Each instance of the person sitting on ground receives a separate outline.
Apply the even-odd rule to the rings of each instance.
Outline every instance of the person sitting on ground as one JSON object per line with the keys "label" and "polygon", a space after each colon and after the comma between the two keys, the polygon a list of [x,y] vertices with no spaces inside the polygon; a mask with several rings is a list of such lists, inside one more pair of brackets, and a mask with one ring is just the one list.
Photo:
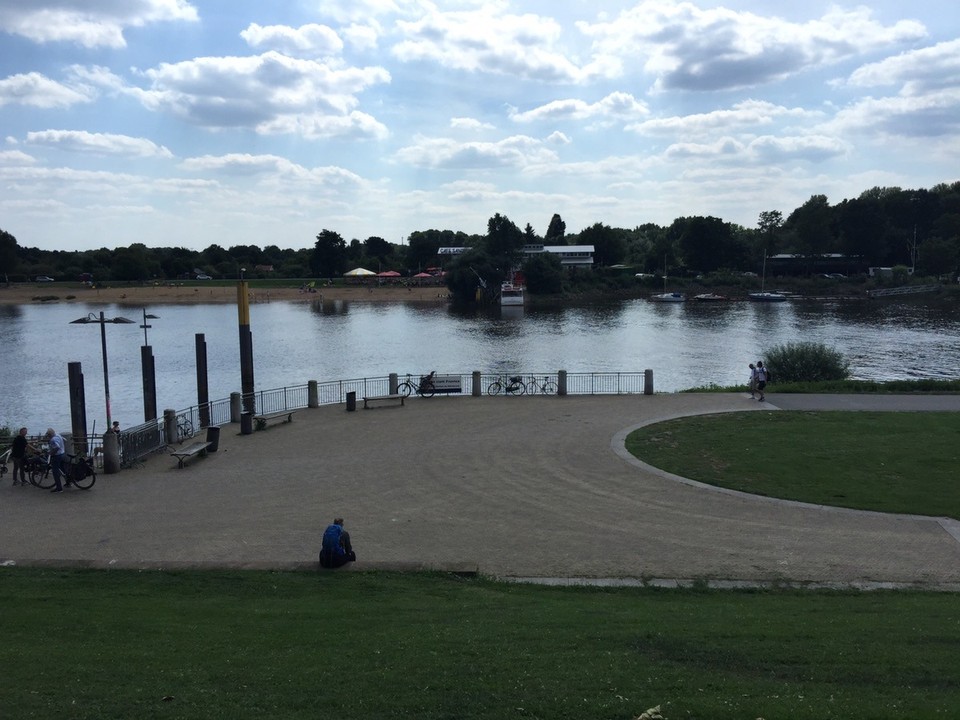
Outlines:
{"label": "person sitting on ground", "polygon": [[335,568],[343,566],[348,562],[356,561],[356,555],[352,548],[349,532],[343,529],[344,519],[335,517],[332,524],[327,527],[323,535],[319,561],[322,568]]}

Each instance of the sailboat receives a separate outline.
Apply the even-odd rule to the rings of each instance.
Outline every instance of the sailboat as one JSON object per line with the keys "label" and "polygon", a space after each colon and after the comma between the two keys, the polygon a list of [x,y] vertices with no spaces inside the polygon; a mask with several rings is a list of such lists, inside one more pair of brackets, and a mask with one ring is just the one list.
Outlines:
{"label": "sailboat", "polygon": [[678,303],[683,302],[687,299],[684,293],[678,292],[667,292],[667,273],[666,256],[665,254],[664,263],[664,272],[663,276],[664,284],[664,292],[660,294],[651,295],[650,300],[656,302]]}
{"label": "sailboat", "polygon": [[763,266],[761,284],[761,291],[748,294],[749,299],[753,301],[764,302],[781,302],[787,299],[785,294],[777,292],[764,292],[765,282],[765,272],[767,255],[765,251],[763,262]]}

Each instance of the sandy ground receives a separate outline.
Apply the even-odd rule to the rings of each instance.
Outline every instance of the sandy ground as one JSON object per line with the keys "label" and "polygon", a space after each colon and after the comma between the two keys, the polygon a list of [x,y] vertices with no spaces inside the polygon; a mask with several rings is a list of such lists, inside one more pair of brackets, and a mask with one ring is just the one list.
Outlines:
{"label": "sandy ground", "polygon": [[[192,285],[79,288],[75,286],[66,287],[58,283],[43,284],[27,283],[0,287],[0,304],[12,305],[37,304],[46,302],[151,305],[209,303],[234,303],[238,300],[236,286],[200,286]],[[282,301],[291,302],[311,302],[322,301],[446,303],[448,290],[443,286],[405,287],[331,287],[319,288],[314,292],[302,292],[297,285],[286,288],[250,289],[250,301],[254,303]]]}

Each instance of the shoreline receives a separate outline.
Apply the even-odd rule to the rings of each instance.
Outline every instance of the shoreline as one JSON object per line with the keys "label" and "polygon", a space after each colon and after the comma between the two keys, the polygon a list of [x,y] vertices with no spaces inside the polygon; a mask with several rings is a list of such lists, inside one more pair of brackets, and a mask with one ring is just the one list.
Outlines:
{"label": "shoreline", "polygon": [[[109,304],[141,306],[171,304],[233,304],[237,302],[237,290],[235,286],[201,286],[191,285],[76,288],[38,286],[32,283],[0,288],[0,305],[89,304]],[[272,302],[296,302],[305,303],[322,302],[413,303],[446,304],[448,300],[447,289],[443,286],[404,287],[400,286],[332,286],[318,289],[314,292],[303,291],[298,287],[250,288],[249,299],[250,304]]]}

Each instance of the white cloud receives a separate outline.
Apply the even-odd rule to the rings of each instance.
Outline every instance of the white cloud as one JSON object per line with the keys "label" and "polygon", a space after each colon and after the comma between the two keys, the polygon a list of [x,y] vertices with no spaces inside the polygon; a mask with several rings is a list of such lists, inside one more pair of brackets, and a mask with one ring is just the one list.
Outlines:
{"label": "white cloud", "polygon": [[543,146],[542,142],[527,136],[519,135],[507,138],[498,142],[461,142],[445,138],[432,138],[416,137],[414,143],[399,150],[396,155],[397,159],[412,166],[442,169],[524,168],[533,165],[556,161],[556,154]]}
{"label": "white cloud", "polygon": [[304,181],[327,185],[349,185],[358,186],[363,183],[362,178],[347,170],[334,166],[307,168],[277,155],[255,155],[239,153],[218,156],[208,155],[186,159],[181,163],[181,167],[191,172],[215,172],[223,175],[274,178],[290,181]]}
{"label": "white cloud", "polygon": [[447,68],[538,80],[545,82],[580,82],[611,74],[611,69],[602,62],[593,61],[582,64],[569,58],[560,44],[561,27],[557,20],[529,13],[522,15],[502,14],[499,6],[491,2],[474,10],[443,12],[433,8],[413,21],[399,20],[396,26],[404,38],[393,46],[392,53],[403,62],[432,62]]}
{"label": "white cloud", "polygon": [[490,130],[495,128],[491,123],[485,123],[473,118],[461,117],[456,117],[450,119],[450,126],[457,129],[476,130]]}
{"label": "white cloud", "polygon": [[199,19],[196,8],[185,0],[58,0],[30,0],[0,0],[0,30],[25,37],[38,43],[57,42],[73,42],[88,48],[104,47],[125,48],[124,29],[130,27],[143,27],[152,23],[173,21],[194,22]]}
{"label": "white cloud", "polygon": [[287,54],[301,56],[328,56],[339,55],[343,49],[343,42],[335,31],[328,26],[316,24],[310,24],[295,28],[279,25],[264,27],[252,22],[240,35],[251,47],[273,49]]}
{"label": "white cloud", "polygon": [[30,73],[14,75],[0,80],[0,107],[7,104],[18,104],[41,108],[59,108],[68,107],[75,104],[91,102],[96,94],[88,89],[71,87],[53,80],[37,72]]}
{"label": "white cloud", "polygon": [[340,32],[345,41],[356,50],[364,51],[376,49],[381,32],[379,26],[374,23],[360,24],[356,22],[345,27],[341,28]]}
{"label": "white cloud", "polygon": [[29,165],[36,162],[35,158],[28,154],[18,150],[13,150],[9,151],[0,151],[0,165]]}
{"label": "white cloud", "polygon": [[194,124],[210,127],[247,127],[265,134],[299,132],[308,137],[334,136],[383,137],[387,129],[368,115],[355,111],[359,94],[370,86],[391,81],[389,73],[381,67],[337,67],[315,60],[291,58],[272,50],[261,55],[246,57],[204,57],[172,64],[164,64],[143,73],[152,83],[149,89],[130,88],[126,92],[137,97],[148,109],[165,111]]}
{"label": "white cloud", "polygon": [[871,9],[863,7],[847,10],[834,8],[818,19],[803,23],[792,23],[774,16],[761,16],[720,7],[703,9],[691,3],[674,0],[645,0],[607,22],[577,24],[583,33],[594,40],[594,50],[616,62],[642,62],[645,71],[655,77],[654,89],[700,91],[752,87],[783,79],[811,68],[835,63],[842,59],[921,39],[926,35],[925,27],[916,21],[902,20],[886,27],[873,18]]}
{"label": "white cloud", "polygon": [[158,145],[147,139],[114,134],[66,130],[48,130],[36,132],[29,132],[26,139],[28,144],[37,145],[76,152],[115,156],[172,158],[173,154],[165,147]]}
{"label": "white cloud", "polygon": [[903,93],[909,95],[918,95],[932,91],[960,87],[960,38],[928,47],[907,52],[862,66],[852,73],[847,83],[850,87],[903,86]]}
{"label": "white cloud", "polygon": [[892,137],[931,138],[940,137],[946,140],[954,140],[960,130],[960,87],[938,92],[933,92],[920,96],[903,95],[893,97],[873,98],[869,97],[858,101],[840,111],[833,120],[823,126],[824,131],[836,133],[859,132],[878,133],[883,136]]}
{"label": "white cloud", "polygon": [[547,137],[546,142],[556,145],[566,145],[571,144],[572,140],[562,132],[558,131],[555,131]]}
{"label": "white cloud", "polygon": [[805,110],[801,108],[788,108],[765,101],[747,100],[735,104],[731,109],[722,109],[701,113],[652,119],[644,122],[628,125],[627,129],[645,134],[698,135],[719,130],[729,131],[738,128],[746,128],[770,125],[776,121],[784,118],[809,119],[821,117],[821,113]]}
{"label": "white cloud", "polygon": [[511,111],[510,119],[522,123],[540,121],[582,120],[597,118],[606,120],[611,119],[630,120],[649,115],[650,110],[644,103],[636,100],[631,94],[623,92],[613,92],[594,104],[577,99],[556,100],[524,112]]}

